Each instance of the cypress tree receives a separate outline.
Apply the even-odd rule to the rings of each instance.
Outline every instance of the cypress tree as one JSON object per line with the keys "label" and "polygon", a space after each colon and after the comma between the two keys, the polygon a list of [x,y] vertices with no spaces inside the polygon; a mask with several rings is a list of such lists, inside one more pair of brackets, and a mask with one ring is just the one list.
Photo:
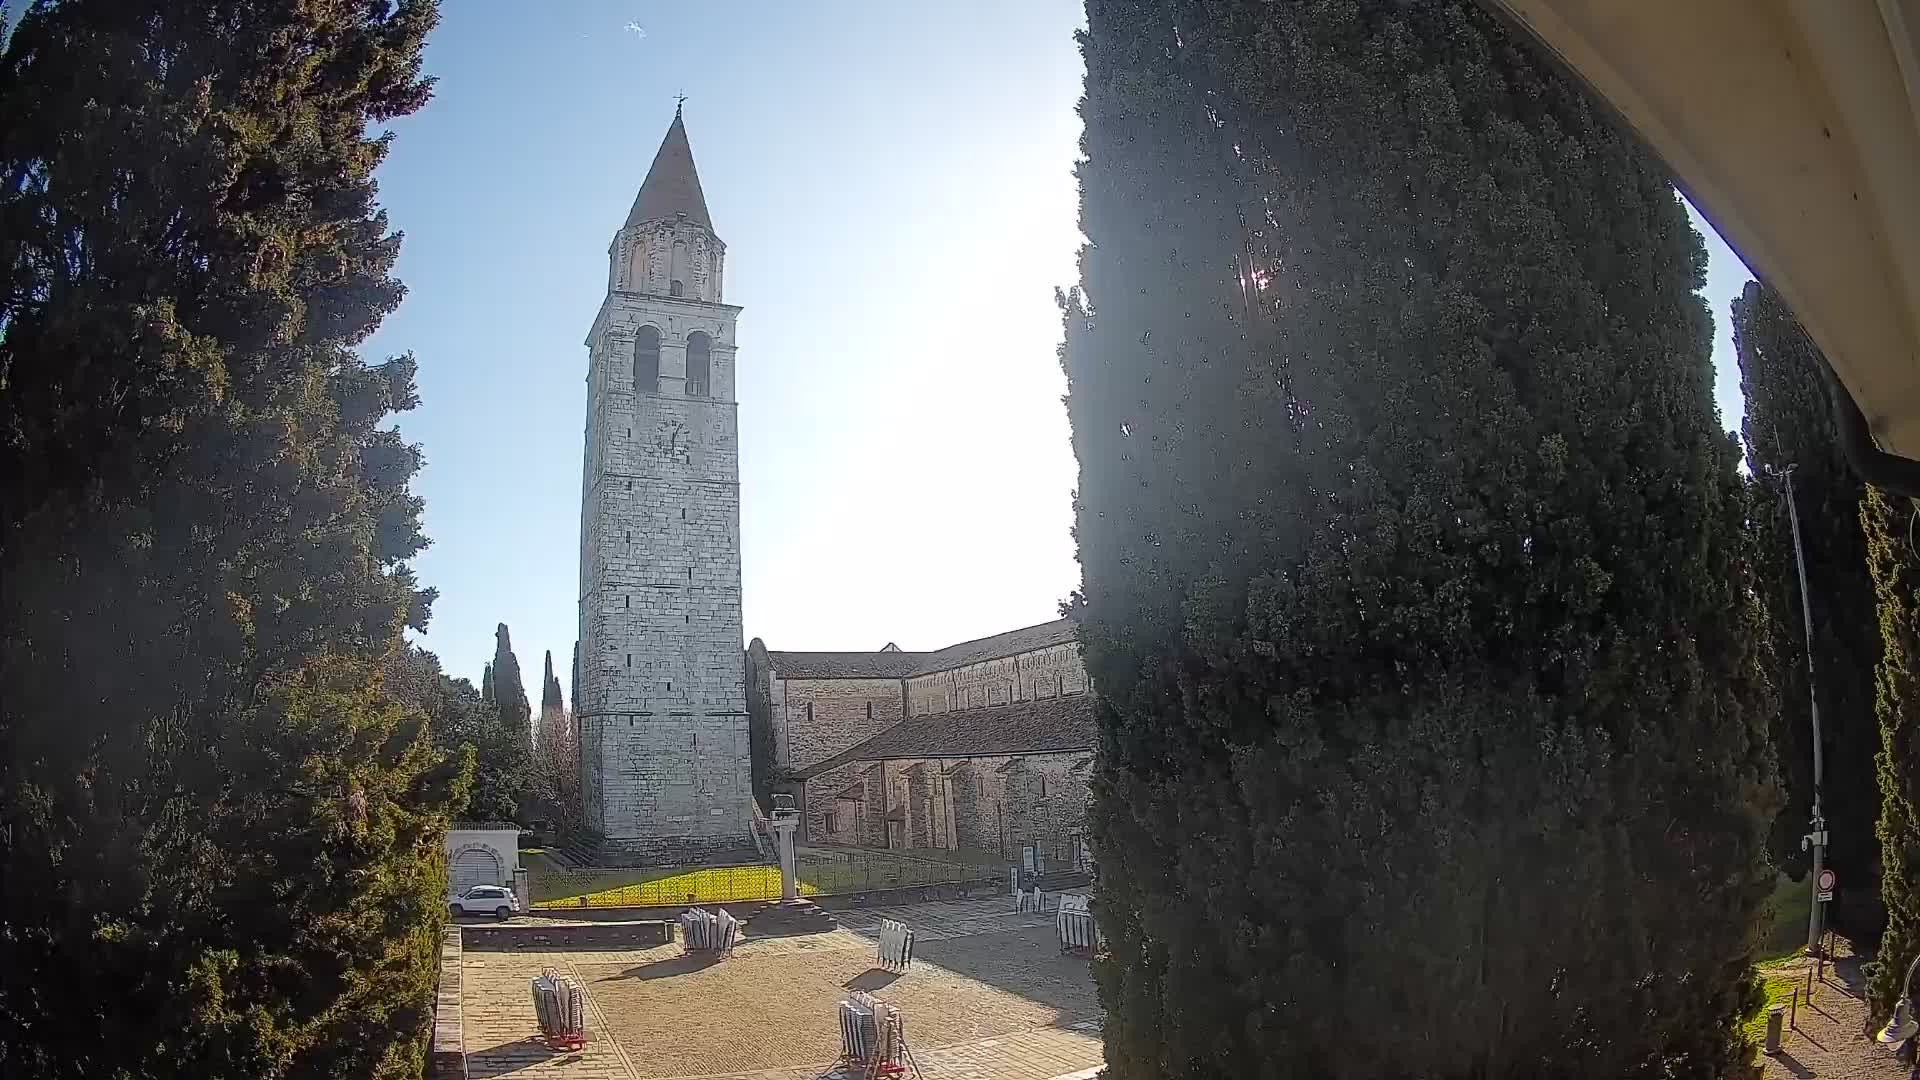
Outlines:
{"label": "cypress tree", "polygon": [[1881,802],[1877,828],[1881,861],[1881,897],[1886,921],[1874,964],[1869,969],[1869,994],[1877,1019],[1884,1021],[1903,992],[1906,970],[1920,951],[1920,669],[1920,553],[1915,550],[1916,503],[1868,487],[1863,501],[1861,519],[1866,532],[1869,562],[1876,588],[1883,648],[1876,681],[1876,708],[1880,724],[1880,745],[1875,759]]}
{"label": "cypress tree", "polygon": [[417,402],[410,356],[369,365],[355,353],[404,293],[391,274],[400,239],[375,205],[373,175],[391,139],[380,130],[428,100],[420,48],[437,15],[431,1],[183,4],[66,0],[25,8],[0,54],[0,527],[0,1076],[14,1077],[400,1077],[421,1075],[445,883],[441,844],[459,776],[431,747],[422,716],[383,699],[380,670],[407,625],[424,626],[432,592],[418,589],[407,561],[425,545],[410,482],[422,459],[390,422]]}
{"label": "cypress tree", "polygon": [[521,801],[531,782],[532,757],[530,708],[506,623],[496,624],[496,654],[483,673],[482,700],[488,706],[482,719],[476,749],[474,786],[466,816],[479,821],[517,821]]}
{"label": "cypress tree", "polygon": [[549,649],[544,656],[543,690],[541,707],[542,731],[544,737],[545,726],[551,718],[562,716],[564,712],[564,703],[561,688],[554,671],[552,656]]}
{"label": "cypress tree", "polygon": [[1080,290],[1064,298],[1077,491],[1083,650],[1103,708],[1092,818],[1105,949],[1097,964],[1110,1077],[1722,1076],[1747,1056],[1735,1021],[1758,1003],[1749,970],[1750,925],[1767,889],[1765,830],[1773,808],[1770,691],[1759,664],[1737,456],[1712,407],[1704,249],[1665,175],[1574,88],[1468,0],[1088,0]]}
{"label": "cypress tree", "polygon": [[1783,471],[1791,467],[1811,597],[1825,774],[1823,806],[1831,842],[1826,858],[1843,882],[1833,920],[1865,944],[1879,937],[1883,916],[1878,899],[1878,790],[1871,780],[1881,733],[1873,698],[1874,668],[1881,651],[1873,580],[1868,566],[1861,502],[1865,490],[1837,447],[1825,382],[1824,359],[1777,294],[1751,281],[1732,305],[1732,324],[1747,410],[1743,427],[1754,489],[1758,584],[1772,614],[1769,635],[1781,705],[1773,736],[1788,799],[1775,824],[1773,847],[1778,861],[1804,874],[1807,863],[1800,846],[1811,817],[1812,760],[1805,626]]}
{"label": "cypress tree", "polygon": [[531,741],[531,708],[523,683],[517,658],[512,649],[509,630],[506,624],[499,623],[496,630],[496,651],[492,666],[494,695],[503,732],[518,732],[522,741]]}

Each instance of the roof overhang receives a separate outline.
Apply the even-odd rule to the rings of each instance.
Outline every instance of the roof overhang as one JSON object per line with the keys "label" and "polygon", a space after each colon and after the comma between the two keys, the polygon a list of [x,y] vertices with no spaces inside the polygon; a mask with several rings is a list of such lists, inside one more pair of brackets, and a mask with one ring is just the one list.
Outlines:
{"label": "roof overhang", "polygon": [[1604,99],[1672,169],[1682,190],[1756,273],[1783,295],[1852,395],[1881,448],[1907,458],[1920,456],[1920,0],[1483,0],[1534,35]]}

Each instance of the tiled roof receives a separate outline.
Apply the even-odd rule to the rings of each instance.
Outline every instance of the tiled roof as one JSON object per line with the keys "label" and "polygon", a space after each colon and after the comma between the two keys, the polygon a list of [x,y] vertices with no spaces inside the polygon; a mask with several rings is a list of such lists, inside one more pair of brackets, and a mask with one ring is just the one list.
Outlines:
{"label": "tiled roof", "polygon": [[653,220],[670,218],[684,212],[691,221],[712,230],[712,224],[694,164],[690,146],[680,112],[676,109],[676,115],[655,157],[626,220],[626,227]]}
{"label": "tiled roof", "polygon": [[933,652],[903,652],[895,645],[876,652],[769,652],[775,674],[782,678],[852,679],[861,678],[895,678],[936,673],[1074,641],[1077,633],[1073,621],[1063,619],[950,646]]}
{"label": "tiled roof", "polygon": [[951,646],[931,653],[917,654],[921,661],[909,674],[917,675],[945,671],[989,660],[1006,657],[1072,641],[1076,638],[1076,626],[1070,619],[1061,619]]}
{"label": "tiled roof", "polygon": [[849,679],[873,679],[898,678],[911,672],[926,654],[903,652],[896,649],[890,651],[868,652],[768,652],[775,675],[781,678]]}
{"label": "tiled roof", "polygon": [[946,712],[910,718],[844,751],[800,771],[802,780],[851,762],[926,758],[984,757],[1091,750],[1095,737],[1094,700],[1092,694],[1079,694]]}

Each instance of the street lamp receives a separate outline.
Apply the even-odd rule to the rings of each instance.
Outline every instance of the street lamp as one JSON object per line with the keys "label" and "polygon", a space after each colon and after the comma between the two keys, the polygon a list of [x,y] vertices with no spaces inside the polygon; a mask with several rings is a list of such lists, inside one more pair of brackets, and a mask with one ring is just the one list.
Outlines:
{"label": "street lamp", "polygon": [[1817,690],[1815,684],[1815,645],[1811,614],[1811,601],[1792,480],[1795,465],[1788,465],[1771,471],[1783,478],[1800,588],[1807,657],[1807,672],[1812,740],[1813,767],[1811,801],[1811,832],[1802,838],[1802,849],[1811,851],[1812,870],[1808,881],[1813,900],[1810,905],[1807,955],[1819,955],[1823,911],[1819,891],[1828,838],[1822,803],[1823,775],[1823,748]]}
{"label": "street lamp", "polygon": [[1876,1034],[1876,1041],[1896,1052],[1920,1031],[1920,1022],[1913,1017],[1912,984],[1916,971],[1920,971],[1920,955],[1917,955],[1909,967],[1900,987],[1900,994],[1889,1022]]}

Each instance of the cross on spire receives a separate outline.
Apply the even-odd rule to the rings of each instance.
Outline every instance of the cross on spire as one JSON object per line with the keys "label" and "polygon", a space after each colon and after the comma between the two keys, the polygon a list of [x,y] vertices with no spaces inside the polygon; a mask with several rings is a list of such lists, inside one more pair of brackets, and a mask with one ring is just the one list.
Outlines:
{"label": "cross on spire", "polygon": [[680,118],[683,106],[688,96],[681,92],[675,95],[676,107],[676,119]]}

